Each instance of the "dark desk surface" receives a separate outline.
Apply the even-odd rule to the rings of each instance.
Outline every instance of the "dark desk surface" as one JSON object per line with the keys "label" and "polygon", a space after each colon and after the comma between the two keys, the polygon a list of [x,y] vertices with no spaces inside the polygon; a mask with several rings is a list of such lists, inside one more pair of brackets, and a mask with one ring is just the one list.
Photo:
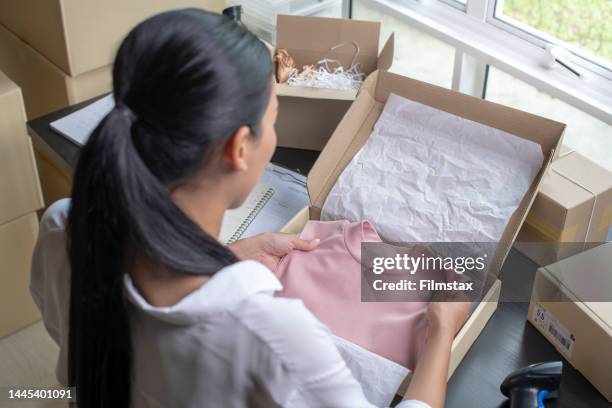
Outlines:
{"label": "dark desk surface", "polygon": [[[559,400],[547,402],[547,407],[580,408],[612,407],[583,376],[567,363],[548,341],[526,321],[528,303],[507,302],[503,299],[528,299],[535,271],[537,266],[513,248],[502,270],[502,299],[496,311],[451,378],[448,385],[447,407],[460,408],[477,408],[506,407],[505,399],[499,390],[499,385],[508,373],[520,367],[537,362],[562,359],[564,363],[561,392]],[[49,153],[59,166],[71,173],[78,157],[78,147],[60,135],[49,129],[49,123],[89,103],[85,102],[44,116],[28,122],[29,130],[35,144],[44,152]],[[278,148],[272,160],[307,174],[319,153],[303,150]]]}

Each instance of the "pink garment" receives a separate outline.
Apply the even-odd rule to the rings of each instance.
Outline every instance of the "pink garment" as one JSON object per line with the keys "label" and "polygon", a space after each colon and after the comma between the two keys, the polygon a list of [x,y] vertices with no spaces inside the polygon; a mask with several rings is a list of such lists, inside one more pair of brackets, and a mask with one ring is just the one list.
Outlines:
{"label": "pink garment", "polygon": [[425,313],[427,308],[427,302],[361,302],[361,242],[381,242],[380,238],[370,223],[366,221],[354,223],[345,220],[322,222],[309,220],[299,237],[308,240],[320,237],[321,241],[315,250],[307,252],[293,251],[280,261],[275,271],[284,287],[276,296],[302,299],[306,307],[336,335],[343,338],[410,369],[414,369],[424,346],[427,322]]}

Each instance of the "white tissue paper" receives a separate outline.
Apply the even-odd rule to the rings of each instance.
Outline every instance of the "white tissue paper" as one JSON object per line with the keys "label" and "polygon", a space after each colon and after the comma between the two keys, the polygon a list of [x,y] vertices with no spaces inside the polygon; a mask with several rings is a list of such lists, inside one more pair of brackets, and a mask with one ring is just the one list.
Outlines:
{"label": "white tissue paper", "polygon": [[345,168],[330,192],[322,209],[321,220],[347,219],[352,221],[367,220],[373,224],[383,240],[394,242],[480,242],[499,241],[509,219],[517,208],[540,168],[544,158],[540,145],[488,126],[391,94],[368,141]]}
{"label": "white tissue paper", "polygon": [[410,372],[410,370],[396,363],[337,336],[332,335],[335,344],[348,367],[357,381],[361,384],[364,394],[370,403],[376,406],[384,407],[389,406],[403,381]]}

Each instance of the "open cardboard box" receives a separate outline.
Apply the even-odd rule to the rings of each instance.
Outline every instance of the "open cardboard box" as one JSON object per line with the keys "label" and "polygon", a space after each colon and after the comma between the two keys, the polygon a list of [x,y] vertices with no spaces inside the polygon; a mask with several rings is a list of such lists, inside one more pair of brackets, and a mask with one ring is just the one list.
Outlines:
{"label": "open cardboard box", "polygon": [[[367,141],[383,109],[389,94],[393,93],[412,100],[510,133],[537,143],[541,146],[545,159],[539,172],[507,225],[490,266],[492,271],[497,275],[530,208],[542,179],[561,141],[565,125],[554,121],[436,86],[383,71],[376,71],[366,79],[356,99],[336,129],[308,175],[307,184],[311,205],[303,209],[283,227],[282,232],[299,233],[308,220],[318,220],[326,198],[341,173],[353,157]],[[449,372],[451,376],[496,309],[502,282],[495,278],[490,283],[481,303],[477,306],[469,319],[457,335],[453,344]],[[407,385],[406,380],[398,392],[402,395]]]}
{"label": "open cardboard box", "polygon": [[[347,44],[330,52],[330,48],[346,42],[354,42],[360,47],[356,59],[366,76],[378,69],[387,71],[393,63],[394,35],[390,36],[379,55],[380,22],[375,22],[319,17],[279,15],[277,19],[277,40],[276,47],[286,49],[295,61],[299,70],[305,65],[315,64],[325,57],[337,60],[346,68],[350,67],[355,53],[354,46]],[[279,146],[315,150],[321,150],[356,97],[357,91],[343,91],[305,87],[297,87],[284,84],[277,84],[277,94],[279,98],[279,113],[276,125]]]}

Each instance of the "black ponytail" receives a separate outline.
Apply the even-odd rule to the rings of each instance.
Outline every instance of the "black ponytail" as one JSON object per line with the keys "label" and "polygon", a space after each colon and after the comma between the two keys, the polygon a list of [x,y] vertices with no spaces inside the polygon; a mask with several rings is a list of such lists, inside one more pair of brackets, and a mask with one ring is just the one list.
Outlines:
{"label": "black ponytail", "polygon": [[71,206],[68,222],[68,248],[72,274],[71,285],[69,346],[69,381],[77,388],[78,407],[128,407],[130,403],[131,361],[131,338],[123,287],[123,276],[134,253],[173,272],[210,275],[237,260],[232,253],[188,218],[171,200],[170,190],[192,176],[205,165],[212,152],[242,126],[250,126],[255,135],[268,101],[271,83],[272,67],[268,50],[256,37],[223,16],[198,10],[190,9],[159,14],[138,25],[124,40],[118,52],[113,69],[113,90],[116,106],[98,126],[83,149],[75,172]]}

